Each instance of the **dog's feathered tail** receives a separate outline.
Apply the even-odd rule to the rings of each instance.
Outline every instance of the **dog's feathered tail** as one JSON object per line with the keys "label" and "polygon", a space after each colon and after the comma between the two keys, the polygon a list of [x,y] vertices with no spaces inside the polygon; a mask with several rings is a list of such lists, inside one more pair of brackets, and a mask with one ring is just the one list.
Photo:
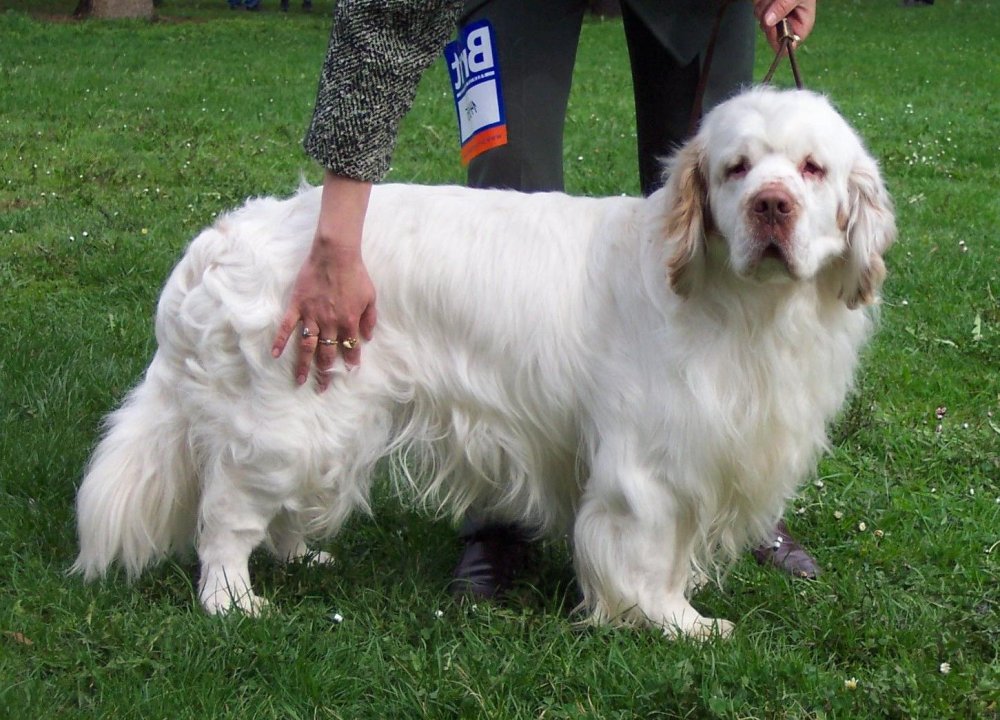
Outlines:
{"label": "dog's feathered tail", "polygon": [[89,465],[77,497],[77,511],[80,552],[71,570],[90,580],[103,575],[116,560],[123,566],[130,578],[134,578],[148,565],[162,559],[173,550],[182,549],[193,541],[198,489],[188,439],[187,423],[170,397],[170,386],[161,360],[155,357],[143,382],[130,393],[122,406],[108,417],[105,433]]}

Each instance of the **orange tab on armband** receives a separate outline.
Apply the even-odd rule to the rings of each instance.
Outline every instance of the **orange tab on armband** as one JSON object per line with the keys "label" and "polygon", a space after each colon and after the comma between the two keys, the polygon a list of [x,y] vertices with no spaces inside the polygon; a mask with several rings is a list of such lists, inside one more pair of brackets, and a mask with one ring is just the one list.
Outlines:
{"label": "orange tab on armband", "polygon": [[467,165],[473,159],[487,150],[507,144],[508,138],[506,125],[502,125],[485,129],[473,135],[461,148],[461,161],[463,165]]}

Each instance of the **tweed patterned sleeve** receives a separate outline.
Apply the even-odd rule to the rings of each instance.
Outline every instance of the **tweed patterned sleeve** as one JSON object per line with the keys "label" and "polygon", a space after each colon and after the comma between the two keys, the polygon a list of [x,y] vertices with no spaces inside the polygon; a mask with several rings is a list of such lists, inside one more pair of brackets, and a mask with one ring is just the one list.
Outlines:
{"label": "tweed patterned sleeve", "polygon": [[322,69],[313,117],[304,141],[306,152],[328,169],[339,175],[372,182],[380,180],[388,170],[400,122],[412,103],[422,73],[439,54],[447,40],[455,31],[462,0],[337,0],[327,56]]}

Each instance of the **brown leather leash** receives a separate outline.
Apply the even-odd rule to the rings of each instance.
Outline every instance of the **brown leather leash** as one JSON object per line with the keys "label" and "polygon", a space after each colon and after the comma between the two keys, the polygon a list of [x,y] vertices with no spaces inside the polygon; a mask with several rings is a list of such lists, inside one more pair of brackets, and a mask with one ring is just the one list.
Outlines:
{"label": "brown leather leash", "polygon": [[[718,10],[704,57],[688,127],[688,136],[694,136],[703,114],[703,101],[716,45],[725,11],[736,0],[723,0]],[[774,58],[762,81],[763,85],[770,83],[783,55],[787,54],[796,86],[799,90],[804,87],[794,50],[795,43],[801,39],[792,32],[788,19],[783,19],[777,24],[779,45]]]}

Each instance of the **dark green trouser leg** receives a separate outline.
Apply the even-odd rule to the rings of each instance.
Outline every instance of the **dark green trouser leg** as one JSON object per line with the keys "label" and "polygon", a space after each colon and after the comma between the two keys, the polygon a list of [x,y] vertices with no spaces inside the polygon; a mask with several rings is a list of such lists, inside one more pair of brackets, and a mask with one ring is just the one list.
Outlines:
{"label": "dark green trouser leg", "polygon": [[[662,161],[686,140],[692,108],[699,80],[703,50],[687,63],[681,63],[661,39],[666,33],[664,28],[650,27],[650,17],[643,18],[631,7],[636,1],[622,3],[623,19],[629,49],[636,112],[638,165],[642,193],[647,196],[662,184]],[[705,111],[734,94],[752,80],[754,29],[751,4],[747,1],[728,6],[721,26],[703,102]],[[707,35],[714,18],[714,11],[699,18],[671,17],[670,22],[682,25],[691,24],[690,32],[700,31]],[[678,32],[676,28],[670,28],[673,35]]]}
{"label": "dark green trouser leg", "polygon": [[472,187],[499,187],[531,192],[563,189],[562,146],[563,128],[580,30],[586,5],[582,0],[494,0],[468,3],[461,25],[485,18],[493,24],[497,46],[493,50],[499,64],[508,129],[508,144],[485,152],[472,160],[468,168],[468,185]]}

